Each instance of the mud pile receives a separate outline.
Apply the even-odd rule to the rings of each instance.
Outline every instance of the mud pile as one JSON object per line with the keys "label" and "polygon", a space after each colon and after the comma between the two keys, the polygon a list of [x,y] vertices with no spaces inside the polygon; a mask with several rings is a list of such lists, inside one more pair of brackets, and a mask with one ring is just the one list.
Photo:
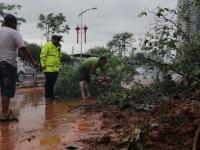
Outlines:
{"label": "mud pile", "polygon": [[129,145],[129,149],[132,149],[137,143],[141,143],[139,145],[146,149],[151,150],[157,150],[161,149],[170,150],[196,150],[200,149],[200,101],[176,100],[170,100],[172,101],[165,102],[155,108],[149,115],[144,124],[140,129],[141,133],[140,134],[140,139],[137,141],[132,141],[132,144]]}
{"label": "mud pile", "polygon": [[91,109],[90,109],[88,113],[101,113],[101,117],[102,121],[101,128],[99,133],[92,137],[87,138],[83,139],[80,140],[81,143],[84,143],[84,148],[87,150],[115,150],[123,148],[126,148],[129,141],[129,138],[130,134],[137,125],[143,124],[146,113],[142,112],[121,111],[120,109],[114,106],[105,106],[105,105],[100,108],[96,108],[98,107],[96,106]]}
{"label": "mud pile", "polygon": [[99,134],[99,136],[85,139],[81,141],[86,144],[89,150],[98,149],[106,148],[108,150],[124,149],[131,150],[192,150],[200,150],[200,101],[178,100],[172,100],[170,101],[166,101],[154,108],[152,112],[134,112],[122,111],[118,109],[111,106],[102,108],[101,110],[103,122],[101,128],[103,132]]}

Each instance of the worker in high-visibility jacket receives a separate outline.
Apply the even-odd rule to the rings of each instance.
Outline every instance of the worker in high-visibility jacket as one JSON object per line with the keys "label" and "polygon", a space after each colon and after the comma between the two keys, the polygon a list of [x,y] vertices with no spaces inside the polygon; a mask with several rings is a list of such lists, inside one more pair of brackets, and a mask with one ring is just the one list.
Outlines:
{"label": "worker in high-visibility jacket", "polygon": [[61,46],[60,41],[62,40],[62,36],[57,35],[53,35],[50,41],[47,42],[42,48],[40,55],[40,59],[42,68],[45,75],[45,99],[50,100],[56,99],[56,97],[54,95],[54,86],[58,76],[59,72],[61,68],[61,52],[60,50]]}

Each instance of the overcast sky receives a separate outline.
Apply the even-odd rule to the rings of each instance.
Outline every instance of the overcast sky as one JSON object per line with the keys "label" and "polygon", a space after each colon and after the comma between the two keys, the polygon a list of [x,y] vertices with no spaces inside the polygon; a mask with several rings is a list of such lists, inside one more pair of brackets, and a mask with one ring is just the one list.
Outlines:
{"label": "overcast sky", "polygon": [[29,42],[33,42],[39,44],[45,44],[45,39],[43,38],[40,30],[36,28],[38,21],[38,16],[42,14],[46,15],[50,13],[62,13],[65,15],[67,22],[71,29],[69,34],[64,34],[62,45],[62,51],[72,54],[72,47],[74,47],[74,52],[79,54],[80,50],[80,41],[78,45],[76,42],[76,31],[75,29],[77,25],[80,25],[81,20],[78,16],[81,12],[81,10],[85,10],[89,8],[98,7],[98,9],[94,10],[90,10],[83,14],[83,24],[88,26],[87,39],[87,43],[83,45],[83,49],[84,53],[87,49],[97,46],[105,46],[108,41],[112,39],[113,35],[117,33],[128,32],[133,33],[134,37],[138,38],[143,37],[147,30],[148,30],[149,24],[153,21],[153,17],[145,17],[139,18],[138,15],[140,12],[148,9],[151,10],[159,6],[163,6],[172,8],[176,8],[177,2],[179,0],[13,0],[3,0],[2,2],[6,4],[19,4],[23,7],[20,11],[18,16],[26,18],[26,23],[20,27],[20,32],[25,40]]}

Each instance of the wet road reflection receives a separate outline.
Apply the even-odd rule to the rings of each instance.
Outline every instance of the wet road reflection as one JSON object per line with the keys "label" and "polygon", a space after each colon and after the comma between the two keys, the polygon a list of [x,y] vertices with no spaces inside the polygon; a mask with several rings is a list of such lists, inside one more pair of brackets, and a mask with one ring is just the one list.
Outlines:
{"label": "wet road reflection", "polygon": [[11,108],[13,111],[15,116],[19,117],[19,122],[8,122],[0,124],[0,150],[25,150],[29,149],[34,150],[43,150],[41,149],[52,150],[61,149],[65,146],[70,145],[78,145],[83,146],[78,141],[88,136],[93,132],[98,132],[100,129],[101,120],[99,115],[95,114],[90,116],[84,115],[78,107],[85,103],[85,102],[78,100],[61,100],[54,102],[48,102],[44,100],[43,95],[43,88],[33,88],[29,89],[22,89],[18,90],[16,95],[11,104]]}

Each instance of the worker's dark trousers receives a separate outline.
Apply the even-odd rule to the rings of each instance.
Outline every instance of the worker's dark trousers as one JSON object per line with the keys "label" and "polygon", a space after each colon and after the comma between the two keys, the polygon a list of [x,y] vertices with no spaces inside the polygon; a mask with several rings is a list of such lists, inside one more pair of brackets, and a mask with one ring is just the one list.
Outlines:
{"label": "worker's dark trousers", "polygon": [[58,76],[58,72],[44,72],[46,81],[45,84],[45,98],[50,98],[54,97],[54,86]]}

